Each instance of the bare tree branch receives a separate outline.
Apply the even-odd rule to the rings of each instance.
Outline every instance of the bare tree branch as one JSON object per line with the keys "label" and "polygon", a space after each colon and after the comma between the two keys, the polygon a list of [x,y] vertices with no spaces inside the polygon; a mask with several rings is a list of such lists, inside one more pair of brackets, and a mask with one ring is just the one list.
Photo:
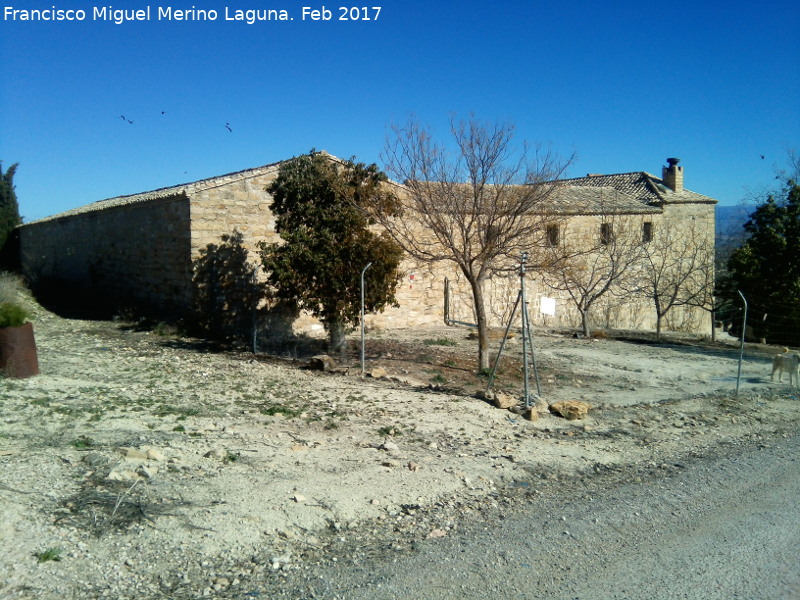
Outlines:
{"label": "bare tree branch", "polygon": [[634,283],[642,295],[652,300],[656,313],[656,335],[660,338],[663,318],[676,306],[694,306],[710,310],[713,303],[714,277],[714,240],[694,226],[693,222],[684,227],[679,226],[665,227],[660,231],[654,231],[652,239],[642,247],[644,269],[638,275]]}
{"label": "bare tree branch", "polygon": [[581,222],[594,222],[594,230],[588,235],[575,231],[565,231],[563,242],[549,248],[551,268],[545,277],[545,283],[553,289],[566,292],[580,314],[583,333],[588,337],[591,333],[590,309],[603,297],[625,287],[623,281],[633,276],[642,258],[641,217],[620,214],[607,203],[600,192],[599,203],[594,215],[586,216]]}
{"label": "bare tree branch", "polygon": [[486,309],[484,305],[483,284],[494,272],[506,270],[526,251],[532,256],[544,256],[545,223],[553,217],[547,215],[548,203],[572,158],[563,161],[551,152],[538,149],[531,155],[525,146],[519,153],[514,144],[514,127],[504,123],[485,124],[473,118],[460,121],[452,120],[450,129],[454,150],[435,142],[430,130],[413,119],[403,126],[394,125],[383,156],[387,172],[403,185],[395,191],[400,217],[381,212],[375,217],[412,258],[424,262],[451,261],[461,270],[471,288],[479,341],[479,369],[486,369],[489,365]]}

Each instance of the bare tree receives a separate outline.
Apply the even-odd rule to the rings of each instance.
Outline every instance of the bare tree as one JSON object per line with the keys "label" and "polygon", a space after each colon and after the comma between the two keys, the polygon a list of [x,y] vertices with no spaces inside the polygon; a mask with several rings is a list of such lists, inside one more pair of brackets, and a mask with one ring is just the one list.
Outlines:
{"label": "bare tree", "polygon": [[660,231],[652,231],[652,238],[642,246],[644,268],[640,271],[636,284],[643,295],[652,299],[656,313],[656,337],[660,339],[663,319],[675,306],[693,306],[711,310],[713,302],[714,276],[714,243],[713,232],[702,231],[692,223],[687,227],[665,227]]}
{"label": "bare tree", "polygon": [[550,245],[549,251],[551,255],[549,272],[545,274],[544,281],[549,287],[566,293],[575,306],[581,317],[581,327],[585,336],[591,336],[590,310],[602,297],[624,291],[623,281],[641,267],[642,255],[641,219],[631,215],[619,214],[603,201],[602,192],[599,205],[587,219],[581,219],[582,224],[592,223],[589,230],[576,230],[566,231],[558,245]]}
{"label": "bare tree", "polygon": [[513,127],[504,123],[484,124],[472,118],[460,121],[451,120],[452,151],[434,140],[429,129],[412,120],[404,126],[394,126],[387,142],[384,158],[387,173],[405,185],[396,194],[401,214],[397,219],[384,214],[376,217],[411,257],[422,262],[449,261],[457,265],[470,286],[478,333],[478,361],[480,370],[489,369],[488,323],[484,297],[484,284],[493,273],[507,268],[524,252],[534,253],[543,247],[544,231],[541,211],[571,160],[563,161],[550,152],[535,151],[530,157],[526,148],[517,153],[513,143]]}

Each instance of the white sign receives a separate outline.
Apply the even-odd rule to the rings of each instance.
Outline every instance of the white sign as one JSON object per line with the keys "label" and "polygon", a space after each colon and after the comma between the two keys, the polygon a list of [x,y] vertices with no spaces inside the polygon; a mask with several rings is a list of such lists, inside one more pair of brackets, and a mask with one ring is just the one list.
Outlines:
{"label": "white sign", "polygon": [[542,297],[540,299],[540,310],[541,314],[553,316],[555,315],[556,305],[556,301],[554,298]]}

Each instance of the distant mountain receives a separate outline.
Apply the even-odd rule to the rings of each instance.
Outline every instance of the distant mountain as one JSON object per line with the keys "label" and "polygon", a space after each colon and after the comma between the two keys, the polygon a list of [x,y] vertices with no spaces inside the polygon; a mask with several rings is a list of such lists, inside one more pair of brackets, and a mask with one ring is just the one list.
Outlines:
{"label": "distant mountain", "polygon": [[716,205],[716,233],[717,241],[733,239],[738,240],[743,238],[744,234],[743,226],[749,219],[750,215],[757,207],[750,205],[722,206]]}

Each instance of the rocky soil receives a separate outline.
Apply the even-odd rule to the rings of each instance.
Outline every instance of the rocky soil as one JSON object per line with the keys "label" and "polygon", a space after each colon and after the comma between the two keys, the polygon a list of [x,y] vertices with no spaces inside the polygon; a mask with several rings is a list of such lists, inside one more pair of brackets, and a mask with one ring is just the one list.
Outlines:
{"label": "rocky soil", "polygon": [[[474,373],[475,345],[464,329],[446,328],[408,332],[370,332],[367,338],[367,377],[361,377],[357,348],[335,373],[302,369],[306,361],[215,350],[195,340],[112,322],[73,321],[42,313],[35,323],[41,375],[23,380],[0,378],[0,598],[303,598],[315,574],[336,564],[367,564],[387,560],[524,505],[533,494],[568,495],[592,482],[606,486],[674,473],[696,457],[732,452],[797,432],[800,414],[797,389],[769,380],[772,347],[747,347],[739,394],[735,395],[738,346],[681,339],[658,344],[646,339],[579,339],[553,332],[535,331],[536,371],[539,380],[538,419],[530,420],[476,397],[486,381]],[[517,399],[521,391],[520,343],[508,342],[496,385]],[[586,417],[572,421],[548,412],[547,405],[566,400],[592,405]]]}

